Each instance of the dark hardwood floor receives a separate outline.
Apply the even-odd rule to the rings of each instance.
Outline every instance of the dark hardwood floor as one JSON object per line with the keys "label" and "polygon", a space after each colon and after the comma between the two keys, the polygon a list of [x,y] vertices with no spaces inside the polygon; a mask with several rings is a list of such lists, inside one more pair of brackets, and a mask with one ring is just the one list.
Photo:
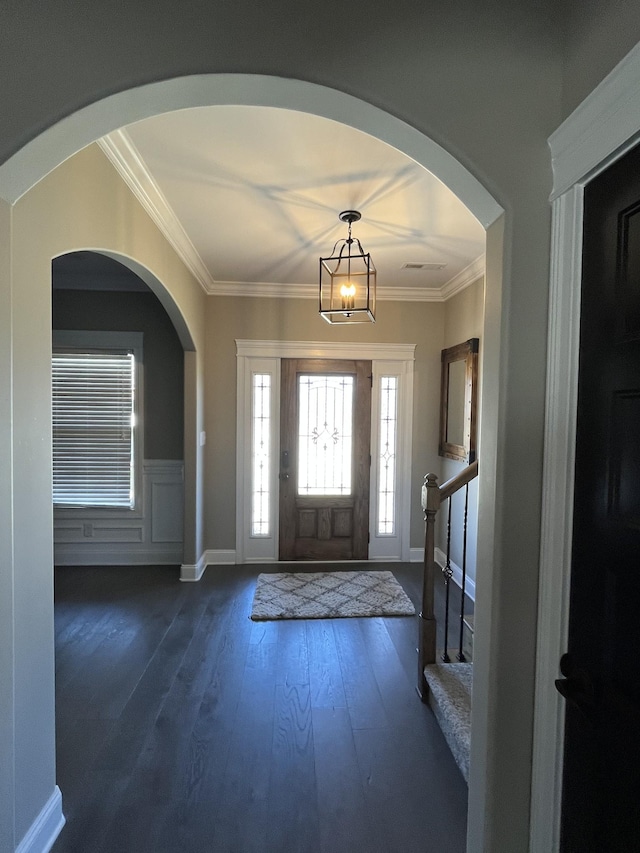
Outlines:
{"label": "dark hardwood floor", "polygon": [[[462,853],[465,848],[467,789],[432,714],[416,696],[416,619],[412,617],[266,622],[252,623],[249,614],[257,575],[268,566],[209,567],[200,583],[180,584],[176,568],[58,568],[55,575],[58,784],[62,791],[66,823],[52,853],[247,853],[251,851],[323,853]],[[420,565],[396,563],[374,567],[392,570],[418,606]]]}

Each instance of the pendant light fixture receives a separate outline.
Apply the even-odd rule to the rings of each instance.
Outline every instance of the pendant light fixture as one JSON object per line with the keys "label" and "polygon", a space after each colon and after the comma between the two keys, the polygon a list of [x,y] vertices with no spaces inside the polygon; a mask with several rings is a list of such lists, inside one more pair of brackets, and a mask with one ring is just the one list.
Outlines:
{"label": "pendant light fixture", "polygon": [[365,253],[358,238],[352,238],[352,224],[361,219],[361,212],[354,210],[347,210],[339,213],[339,220],[348,223],[348,237],[337,241],[330,257],[320,257],[319,302],[319,313],[330,324],[348,324],[366,322],[375,322],[376,284],[376,270],[369,253]]}

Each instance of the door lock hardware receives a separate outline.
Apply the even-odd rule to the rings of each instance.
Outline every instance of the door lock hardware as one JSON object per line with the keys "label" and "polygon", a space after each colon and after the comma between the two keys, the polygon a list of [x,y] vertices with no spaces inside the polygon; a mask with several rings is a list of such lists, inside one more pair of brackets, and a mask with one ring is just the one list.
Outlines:
{"label": "door lock hardware", "polygon": [[571,654],[567,653],[560,658],[560,670],[564,678],[555,680],[556,689],[568,702],[582,712],[588,718],[595,705],[595,691],[593,681],[587,670],[577,667]]}

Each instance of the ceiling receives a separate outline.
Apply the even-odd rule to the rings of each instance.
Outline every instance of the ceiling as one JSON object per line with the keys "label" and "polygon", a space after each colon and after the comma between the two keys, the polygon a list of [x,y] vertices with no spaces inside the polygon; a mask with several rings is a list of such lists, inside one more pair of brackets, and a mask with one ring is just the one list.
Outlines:
{"label": "ceiling", "polygon": [[[485,233],[479,222],[439,180],[404,154],[377,139],[345,125],[314,115],[271,107],[215,106],[173,112],[141,121],[107,136],[99,143],[208,293],[247,295],[317,296],[318,257],[329,255],[336,241],[346,236],[347,226],[337,218],[340,210],[358,209],[363,219],[353,225],[353,234],[371,254],[378,271],[378,298],[441,301],[477,279],[483,272]],[[405,264],[433,266],[426,269],[405,269]]]}

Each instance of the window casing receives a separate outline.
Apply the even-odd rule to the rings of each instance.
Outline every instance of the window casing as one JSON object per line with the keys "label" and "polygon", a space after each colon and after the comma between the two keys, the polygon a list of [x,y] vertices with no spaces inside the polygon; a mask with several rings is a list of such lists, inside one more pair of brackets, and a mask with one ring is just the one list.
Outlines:
{"label": "window casing", "polygon": [[52,361],[53,493],[53,501],[56,512],[88,514],[139,511],[141,505],[142,442],[141,394],[142,333],[74,332],[54,332],[54,349]]}

